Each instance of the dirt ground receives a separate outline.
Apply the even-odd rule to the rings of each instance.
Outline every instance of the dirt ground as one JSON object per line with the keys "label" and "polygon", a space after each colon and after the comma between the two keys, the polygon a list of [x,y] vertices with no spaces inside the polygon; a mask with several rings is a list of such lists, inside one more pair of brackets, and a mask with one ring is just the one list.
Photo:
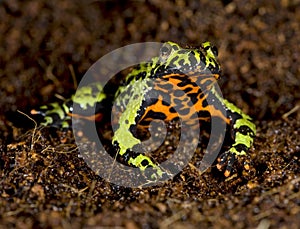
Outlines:
{"label": "dirt ground", "polygon": [[[300,50],[300,0],[231,1],[227,0],[177,1],[124,1],[34,0],[28,1],[6,0],[0,2],[0,156],[0,228],[193,228],[300,228]],[[73,144],[63,144],[46,131],[34,131],[33,121],[17,112],[17,109],[29,115],[31,109],[55,100],[57,94],[67,97],[74,92],[76,84],[93,63],[107,53],[122,46],[138,42],[153,41],[161,42],[169,40],[194,47],[207,40],[218,46],[223,78],[220,83],[224,97],[233,102],[254,119],[257,126],[257,137],[250,151],[254,173],[238,173],[226,179],[212,168],[200,176],[191,165],[172,180],[159,187],[132,189],[111,184],[99,177],[84,163]]]}

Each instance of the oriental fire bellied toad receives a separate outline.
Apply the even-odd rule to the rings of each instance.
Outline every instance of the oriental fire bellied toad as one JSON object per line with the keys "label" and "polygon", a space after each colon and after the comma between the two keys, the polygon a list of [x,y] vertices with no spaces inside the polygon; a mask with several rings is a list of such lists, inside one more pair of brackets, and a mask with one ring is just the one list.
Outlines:
{"label": "oriental fire bellied toad", "polygon": [[[143,141],[135,134],[137,129],[147,129],[151,120],[160,119],[167,123],[179,118],[187,120],[189,123],[210,122],[212,117],[217,117],[226,124],[229,135],[232,139],[227,151],[220,154],[217,161],[217,168],[224,172],[225,176],[229,176],[236,158],[246,155],[254,140],[256,132],[256,128],[250,117],[244,113],[233,104],[222,98],[215,88],[221,72],[217,59],[218,51],[210,42],[203,42],[199,48],[184,48],[173,42],[165,42],[161,48],[158,56],[151,59],[151,61],[139,64],[133,68],[120,85],[111,93],[106,93],[105,87],[99,83],[95,83],[79,88],[75,96],[61,103],[52,103],[31,111],[32,114],[41,114],[44,118],[42,125],[69,128],[71,117],[77,116],[73,111],[73,106],[80,106],[82,110],[97,103],[97,107],[102,107],[110,100],[110,107],[114,102],[121,112],[118,124],[111,141],[115,150],[127,165],[139,168],[143,172],[150,167],[153,172],[148,180],[155,179],[163,176],[164,172],[153,159],[143,153],[132,153],[134,147]],[[100,108],[90,119],[98,121],[106,114]],[[187,104],[186,97],[193,103],[193,109]],[[221,112],[216,104],[221,105],[225,112]],[[214,103],[207,103],[208,95],[211,99]],[[162,79],[159,81],[153,81],[153,79]]]}

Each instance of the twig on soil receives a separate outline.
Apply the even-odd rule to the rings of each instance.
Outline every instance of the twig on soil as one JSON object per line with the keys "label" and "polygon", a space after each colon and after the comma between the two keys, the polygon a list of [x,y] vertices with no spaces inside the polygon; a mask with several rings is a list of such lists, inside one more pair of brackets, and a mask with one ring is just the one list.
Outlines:
{"label": "twig on soil", "polygon": [[298,110],[299,110],[300,106],[300,105],[296,105],[294,108],[282,115],[282,116],[283,119],[287,119],[287,117]]}
{"label": "twig on soil", "polygon": [[37,128],[37,122],[32,118],[30,116],[19,110],[16,111],[18,112],[25,116],[32,121],[33,121],[34,125],[33,133],[32,134],[31,141],[30,150],[33,150],[34,143],[34,139]]}

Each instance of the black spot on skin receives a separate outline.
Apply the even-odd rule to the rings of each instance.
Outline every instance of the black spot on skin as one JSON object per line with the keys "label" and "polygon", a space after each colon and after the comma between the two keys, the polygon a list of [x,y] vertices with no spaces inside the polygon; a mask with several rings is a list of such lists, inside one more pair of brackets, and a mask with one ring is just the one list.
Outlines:
{"label": "black spot on skin", "polygon": [[[142,154],[135,152],[134,153],[134,149],[130,150],[128,150],[124,153],[126,154],[120,155],[118,153],[117,158],[118,162],[121,162],[123,164],[128,165],[128,161],[131,159],[135,159],[136,158],[140,155]],[[115,153],[119,147],[118,143],[115,143],[113,147],[114,147],[115,150],[112,153],[111,151],[111,156],[115,157],[114,156]],[[145,160],[146,162],[144,163],[148,163],[147,160]],[[143,161],[142,164],[144,161],[143,159]],[[130,166],[132,166],[131,164]]]}
{"label": "black spot on skin", "polygon": [[143,161],[142,159],[141,165],[144,167],[148,166],[149,164],[148,160],[144,159]]}
{"label": "black spot on skin", "polygon": [[246,146],[243,144],[239,144],[233,147],[239,152],[246,151],[248,150]]}
{"label": "black spot on skin", "polygon": [[170,113],[177,113],[175,109],[173,108],[175,107],[170,107],[169,110]]}
{"label": "black spot on skin", "polygon": [[182,87],[189,84],[192,84],[191,80],[187,77],[181,78],[183,77],[180,78],[181,82],[177,84],[178,87]]}
{"label": "black spot on skin", "polygon": [[203,62],[204,66],[206,62],[206,58],[205,55],[201,52],[200,55],[200,59],[202,64]]}
{"label": "black spot on skin", "polygon": [[[118,154],[117,156],[117,160],[122,163],[124,164],[128,164],[128,162],[130,158],[134,158],[134,156],[133,152],[132,152],[129,150],[127,150],[122,156]],[[119,148],[118,144],[115,143],[114,148],[115,148],[115,152],[117,152],[118,147]],[[111,154],[114,155],[114,153]]]}
{"label": "black spot on skin", "polygon": [[167,115],[161,112],[155,112],[151,110],[146,114],[146,117],[145,118],[157,119],[164,120],[168,117],[165,116]]}
{"label": "black spot on skin", "polygon": [[232,122],[237,122],[235,121],[242,118],[242,116],[241,115],[235,112],[233,112],[227,108],[226,110],[227,110],[228,117],[229,117],[233,120],[235,120]]}
{"label": "black spot on skin", "polygon": [[130,132],[136,137],[137,126],[135,125],[131,125],[129,128]]}
{"label": "black spot on skin", "polygon": [[182,72],[178,72],[176,73],[181,74],[183,75],[173,75],[172,78],[174,79],[183,80],[181,79],[187,76],[181,73]]}
{"label": "black spot on skin", "polygon": [[210,49],[211,48],[210,44],[209,46],[204,47],[205,52],[206,51]]}
{"label": "black spot on skin", "polygon": [[167,106],[171,105],[170,104],[168,101],[162,100],[162,105]]}
{"label": "black spot on skin", "polygon": [[139,64],[135,66],[136,71],[137,70],[140,70],[141,69],[141,65]]}
{"label": "black spot on skin", "polygon": [[66,105],[68,110],[65,110],[64,108],[65,113],[71,112],[73,107],[73,101],[72,100],[68,100],[65,102],[65,106]]}
{"label": "black spot on skin", "polygon": [[[161,77],[161,73],[162,74],[165,72],[166,68],[166,66],[164,65],[162,65],[156,68],[156,70],[154,67],[152,70],[151,74],[151,78],[157,78]],[[155,70],[155,74],[154,72],[154,68]]]}
{"label": "black spot on skin", "polygon": [[138,123],[139,126],[143,126],[144,127],[149,128],[150,124],[152,120],[144,120],[144,119]]}
{"label": "black spot on skin", "polygon": [[144,71],[142,72],[141,72],[136,76],[136,80],[139,80],[140,78],[144,79],[146,76],[146,72]]}
{"label": "black spot on skin", "polygon": [[202,102],[202,107],[204,108],[208,106],[208,104],[206,99],[205,98]]}
{"label": "black spot on skin", "polygon": [[193,88],[189,87],[185,88],[183,91],[186,93],[190,92]]}
{"label": "black spot on skin", "polygon": [[209,70],[213,70],[214,68],[214,66],[210,63],[208,66],[208,68]]}
{"label": "black spot on skin", "polygon": [[211,72],[211,73],[215,74],[219,74],[220,73],[220,69],[218,64],[216,63],[215,59],[211,59],[210,58],[211,62],[213,62],[215,66],[214,66],[211,64],[209,64],[208,68]]}
{"label": "black spot on skin", "polygon": [[198,100],[197,96],[198,98],[198,94],[196,93],[190,93],[189,96],[191,100],[192,103],[195,104],[196,104]]}
{"label": "black spot on skin", "polygon": [[202,94],[202,91],[200,87],[199,86],[197,93],[198,95]]}
{"label": "black spot on skin", "polygon": [[126,78],[125,84],[129,84],[134,78],[135,76],[134,75],[130,75],[130,76]]}
{"label": "black spot on skin", "polygon": [[211,116],[209,112],[205,110],[201,110],[199,111],[198,112],[198,116],[199,118],[203,118],[210,117]]}
{"label": "black spot on skin", "polygon": [[175,117],[170,121],[171,123],[174,122],[172,123],[177,122],[181,119],[179,117]]}
{"label": "black spot on skin", "polygon": [[205,94],[201,92],[201,93],[198,94],[200,95],[199,98],[202,99],[203,98]]}
{"label": "black spot on skin", "polygon": [[244,135],[248,135],[249,133],[249,136],[254,137],[254,133],[253,132],[248,126],[244,125],[242,126],[238,129],[238,133],[239,132]]}

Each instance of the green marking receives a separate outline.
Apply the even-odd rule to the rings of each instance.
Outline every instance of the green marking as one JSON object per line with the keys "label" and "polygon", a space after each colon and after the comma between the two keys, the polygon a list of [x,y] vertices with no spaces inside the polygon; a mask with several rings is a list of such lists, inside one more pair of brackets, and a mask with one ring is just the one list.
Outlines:
{"label": "green marking", "polygon": [[59,103],[52,103],[49,105],[53,106],[53,109],[47,112],[47,114],[56,113],[59,117],[60,119],[64,119],[65,115],[65,113],[63,109],[62,108]]}
{"label": "green marking", "polygon": [[[241,115],[242,115],[243,118],[241,119],[237,119],[235,123],[234,122],[234,127],[235,129],[239,129],[241,126],[245,126],[249,127],[254,134],[255,136],[256,132],[256,128],[255,124],[248,119],[247,119],[243,117],[246,114],[242,113]],[[248,116],[247,114],[248,118],[251,118]]]}
{"label": "green marking", "polygon": [[237,107],[232,103],[231,103],[225,99],[223,99],[223,103],[225,104],[226,108],[228,108],[230,111],[235,112],[242,115],[243,117],[244,118],[251,119],[250,117],[242,112],[242,110]]}
{"label": "green marking", "polygon": [[233,153],[238,156],[246,155],[246,153],[243,149],[240,153],[235,147],[231,147],[229,150],[229,152]]}
{"label": "green marking", "polygon": [[[157,172],[157,175],[158,173],[159,177],[162,177],[163,172],[161,170],[156,164],[154,164],[152,160],[148,157],[141,154],[139,155],[135,158],[130,158],[128,162],[128,163],[133,165],[139,168],[143,171],[144,171],[150,166],[154,168]],[[143,166],[142,163],[145,160],[149,163],[145,166]]]}
{"label": "green marking", "polygon": [[46,116],[44,119],[44,120],[41,124],[45,126],[51,125],[53,122],[53,120],[51,116]]}
{"label": "green marking", "polygon": [[66,112],[64,113],[69,113],[70,112],[69,107],[69,105],[68,107],[65,103],[63,104],[62,105],[62,109],[61,110]]}
{"label": "green marking", "polygon": [[72,98],[73,102],[79,104],[82,109],[87,109],[88,106],[94,106],[97,102],[101,102],[102,100],[106,98],[106,96],[102,91],[102,85],[99,83],[94,83],[94,84],[97,90],[95,91],[93,91],[93,87],[91,87],[91,85],[81,87],[77,90],[75,95]]}
{"label": "green marking", "polygon": [[250,128],[254,134],[255,136],[256,132],[256,127],[254,123],[252,122],[251,121],[251,117],[244,113],[243,112],[242,110],[238,108],[233,104],[224,99],[223,102],[225,104],[226,108],[228,108],[231,112],[235,112],[241,115],[242,117],[242,118],[235,120],[234,125],[233,124],[234,129],[237,129],[241,127],[242,126],[246,126]]}
{"label": "green marking", "polygon": [[119,120],[120,126],[115,132],[113,138],[113,143],[118,143],[120,149],[119,154],[124,155],[128,149],[132,149],[133,147],[141,142],[140,140],[134,137],[130,131],[130,126],[136,124],[135,120],[138,113],[142,105],[144,98],[144,94],[151,88],[146,84],[150,81],[145,79],[141,79],[135,82],[132,86],[135,90],[131,90],[132,94],[124,96],[125,95],[120,94],[116,102],[117,105],[121,105],[121,101],[127,98],[129,98],[128,104],[125,105],[126,107]]}
{"label": "green marking", "polygon": [[[246,114],[240,109],[233,104],[222,98],[216,93],[214,93],[219,100],[225,105],[227,109],[234,113],[238,113],[242,117],[233,121],[233,129],[238,130],[240,127],[245,126],[249,127],[255,136],[256,132],[256,128],[255,124],[251,121],[251,117]],[[241,133],[237,131],[235,134],[234,144],[232,146],[229,151],[236,154],[237,155],[246,155],[246,151],[242,150],[240,153],[235,147],[240,144],[241,144],[248,148],[248,150],[251,146],[254,140],[253,136],[251,136],[251,133],[247,133],[247,135]]]}
{"label": "green marking", "polygon": [[239,144],[242,144],[246,146],[247,148],[251,148],[250,147],[253,141],[253,138],[251,136],[247,135],[243,135],[242,133],[238,132],[237,131],[235,139],[235,143],[232,145],[235,146]]}
{"label": "green marking", "polygon": [[[206,66],[209,66],[210,64],[214,67],[216,67],[216,62],[217,64],[216,57],[213,52],[211,46],[212,48],[212,44],[209,42],[204,42],[203,44],[202,42],[202,46],[206,49],[207,49],[207,52],[205,58],[206,56]],[[216,61],[213,61],[214,60]]]}
{"label": "green marking", "polygon": [[195,52],[195,57],[197,61],[197,63],[200,63],[201,59],[200,58],[200,53],[199,52]]}
{"label": "green marking", "polygon": [[[151,167],[156,170],[156,174],[160,177],[162,177],[163,173],[161,169],[155,164],[153,162],[150,158],[141,154],[134,158],[130,158],[128,162],[128,163],[133,165],[137,167],[142,171],[144,171],[148,168]],[[156,180],[158,177],[154,174],[152,174],[151,177],[152,180]],[[145,160],[147,160],[148,164],[145,166],[142,165],[142,162]]]}
{"label": "green marking", "polygon": [[[70,125],[67,120],[68,120],[70,119],[65,119],[61,124],[62,128],[68,129],[70,126]],[[68,115],[67,117],[69,117]]]}

